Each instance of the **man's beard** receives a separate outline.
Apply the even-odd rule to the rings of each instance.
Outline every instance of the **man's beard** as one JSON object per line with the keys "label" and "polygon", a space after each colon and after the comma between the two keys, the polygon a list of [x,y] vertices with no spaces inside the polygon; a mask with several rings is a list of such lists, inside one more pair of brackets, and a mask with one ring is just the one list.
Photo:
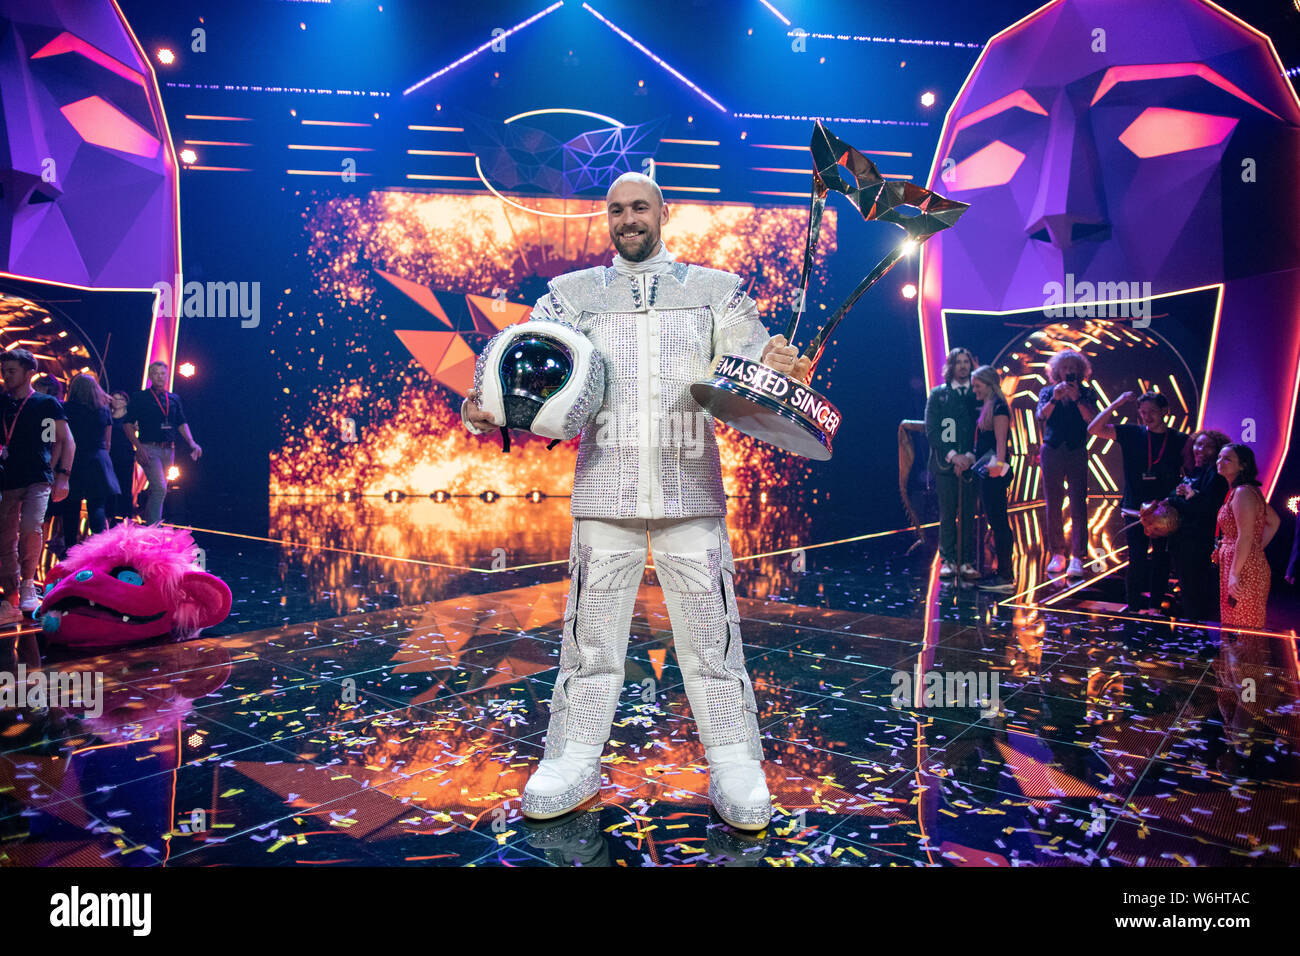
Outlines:
{"label": "man's beard", "polygon": [[659,235],[647,230],[639,240],[625,240],[620,236],[616,234],[613,238],[614,245],[620,256],[630,262],[640,262],[650,257],[659,246]]}

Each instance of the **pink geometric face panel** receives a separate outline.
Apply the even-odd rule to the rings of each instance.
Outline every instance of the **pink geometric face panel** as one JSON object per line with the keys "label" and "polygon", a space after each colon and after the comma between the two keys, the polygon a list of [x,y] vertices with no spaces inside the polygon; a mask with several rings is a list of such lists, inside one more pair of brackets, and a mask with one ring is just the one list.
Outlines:
{"label": "pink geometric face panel", "polygon": [[177,175],[156,83],[145,56],[113,3],[103,0],[59,4],[9,0],[0,0],[0,225],[0,269],[19,276],[91,287],[147,288],[162,280],[172,282],[179,269]]}
{"label": "pink geometric face panel", "polygon": [[[1218,313],[1198,317],[1202,354],[1184,356],[1200,389],[1199,423],[1252,442],[1266,487],[1270,490],[1288,447],[1300,356],[1300,105],[1267,38],[1206,0],[1055,0],[991,39],[947,115],[928,186],[971,206],[959,226],[930,241],[922,252],[920,309],[926,368],[931,383],[939,379],[945,348],[946,312],[993,313],[1041,310],[1052,286],[1149,282],[1152,297],[1221,285]],[[1165,336],[1161,309],[1158,299],[1150,311],[1150,333]]]}

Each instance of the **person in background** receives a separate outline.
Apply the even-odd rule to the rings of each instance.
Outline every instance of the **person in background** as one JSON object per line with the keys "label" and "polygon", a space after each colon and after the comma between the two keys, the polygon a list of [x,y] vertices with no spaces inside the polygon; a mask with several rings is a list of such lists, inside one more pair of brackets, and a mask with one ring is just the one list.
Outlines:
{"label": "person in background", "polygon": [[1007,511],[1011,475],[1008,460],[1010,445],[1010,410],[1002,390],[998,373],[990,366],[984,365],[972,372],[972,385],[979,410],[977,420],[977,435],[974,453],[979,461],[992,452],[992,458],[980,483],[980,491],[985,517],[993,533],[997,558],[997,573],[992,582],[980,586],[988,590],[1008,592],[1015,589],[1013,566],[1013,538]]}
{"label": "person in background", "polygon": [[1120,511],[1130,525],[1125,532],[1129,561],[1126,578],[1127,613],[1158,616],[1168,586],[1170,561],[1167,538],[1148,536],[1139,519],[1143,506],[1168,496],[1178,483],[1187,436],[1181,432],[1169,429],[1165,421],[1169,406],[1167,398],[1154,391],[1145,392],[1138,400],[1138,415],[1141,425],[1124,424],[1110,425],[1109,420],[1117,408],[1133,400],[1135,393],[1128,390],[1097,415],[1088,428],[1089,433],[1118,443],[1121,451],[1125,486]]}
{"label": "person in background", "polygon": [[135,503],[133,489],[136,462],[132,442],[125,428],[128,413],[129,397],[125,391],[117,390],[110,395],[110,410],[112,429],[109,449],[114,475],[121,492],[111,499],[109,517],[112,525],[122,520],[132,521],[135,515]]}
{"label": "person in background", "polygon": [[112,429],[108,398],[92,374],[84,373],[72,378],[64,408],[75,444],[75,454],[70,476],[69,493],[63,504],[61,556],[77,541],[81,501],[86,500],[87,524],[91,534],[97,534],[107,527],[105,508],[109,499],[119,493],[120,488],[113,471],[109,450]]}
{"label": "person in background", "polygon": [[12,349],[0,355],[0,375],[6,394],[0,404],[3,478],[0,482],[0,582],[6,599],[0,602],[0,624],[12,623],[39,606],[35,578],[42,551],[42,530],[46,509],[51,502],[61,502],[68,493],[68,480],[76,449],[61,404],[51,396],[35,391],[30,383],[38,365],[34,356],[26,349]]}
{"label": "person in background", "polygon": [[939,501],[941,578],[950,578],[959,572],[964,579],[972,580],[980,576],[974,567],[974,523],[976,490],[971,482],[960,488],[959,483],[968,479],[965,473],[976,463],[975,446],[976,399],[970,383],[970,375],[975,365],[973,354],[965,348],[954,348],[947,355],[944,366],[944,385],[934,387],[928,394],[925,411],[925,430],[931,448],[930,468],[935,477]]}
{"label": "person in background", "polygon": [[1220,611],[1223,628],[1264,629],[1267,599],[1271,583],[1271,572],[1264,551],[1280,525],[1279,517],[1263,496],[1258,477],[1257,463],[1253,452],[1246,444],[1226,444],[1217,457],[1217,470],[1231,488],[1218,513],[1217,542],[1214,554],[1220,575]]}
{"label": "person in background", "polygon": [[63,381],[57,377],[44,373],[40,373],[32,381],[32,388],[36,391],[51,396],[61,403],[65,400],[66,391]]}
{"label": "person in background", "polygon": [[135,460],[141,464],[149,478],[145,508],[145,524],[158,524],[161,520],[167,484],[167,473],[174,461],[175,435],[180,434],[190,446],[190,457],[197,462],[202,453],[201,447],[194,441],[178,396],[166,390],[169,368],[166,362],[156,361],[150,364],[148,371],[150,387],[137,394],[129,406],[126,422],[127,433],[135,453]]}
{"label": "person in background", "polygon": [[[1047,569],[1053,575],[1065,570],[1068,577],[1082,577],[1087,550],[1088,519],[1087,498],[1088,473],[1087,426],[1096,413],[1097,395],[1087,384],[1092,372],[1089,360],[1078,350],[1065,349],[1052,356],[1047,365],[1048,384],[1040,391],[1036,414],[1042,433],[1040,453],[1046,513],[1047,546],[1052,556]],[[1068,485],[1071,522],[1071,555],[1067,563],[1062,511]]]}
{"label": "person in background", "polygon": [[1184,617],[1198,621],[1212,620],[1217,607],[1217,581],[1212,561],[1217,511],[1228,493],[1227,481],[1217,472],[1217,455],[1231,440],[1222,432],[1202,429],[1194,434],[1184,447],[1184,479],[1166,499],[1179,515],[1179,527],[1168,543],[1178,576]]}

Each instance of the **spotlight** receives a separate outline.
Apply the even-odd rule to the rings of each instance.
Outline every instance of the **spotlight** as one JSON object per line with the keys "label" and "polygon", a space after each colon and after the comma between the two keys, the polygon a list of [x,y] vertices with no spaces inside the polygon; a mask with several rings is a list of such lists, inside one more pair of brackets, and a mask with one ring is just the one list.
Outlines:
{"label": "spotlight", "polygon": [[384,499],[393,502],[397,502],[405,497],[405,493],[398,490],[390,490],[384,493]]}
{"label": "spotlight", "polygon": [[180,152],[179,156],[182,162],[188,165],[195,163],[197,160],[197,154],[193,149],[185,148]]}
{"label": "spotlight", "polygon": [[902,295],[907,299],[914,299],[917,294],[917,287],[912,283],[906,283],[902,289]]}
{"label": "spotlight", "polygon": [[175,60],[175,56],[172,50],[165,48],[161,48],[157,51],[156,55],[159,62],[165,65],[171,65]]}
{"label": "spotlight", "polygon": [[184,362],[178,366],[178,371],[181,376],[188,378],[193,377],[196,371],[196,368],[192,362]]}
{"label": "spotlight", "polygon": [[526,495],[526,499],[534,503],[538,503],[543,500],[546,496],[544,493],[539,490],[533,490]]}
{"label": "spotlight", "polygon": [[[1300,495],[1293,495],[1288,499],[1286,507],[1293,514],[1300,514]],[[1296,0],[1298,4],[1300,4],[1300,0]]]}
{"label": "spotlight", "polygon": [[180,471],[178,467],[174,465],[169,467],[166,477],[168,481],[176,481],[180,476]]}
{"label": "spotlight", "polygon": [[483,492],[479,495],[480,499],[488,503],[494,502],[501,497],[499,494],[494,491],[488,490]]}
{"label": "spotlight", "polygon": [[907,239],[904,244],[904,254],[910,254],[916,250],[919,244],[913,239]]}
{"label": "spotlight", "polygon": [[936,96],[933,92],[927,91],[921,95],[921,102],[922,106],[927,107],[933,106],[936,100]]}
{"label": "spotlight", "polygon": [[193,732],[187,739],[188,746],[192,749],[199,747],[203,741],[203,737],[197,732]]}
{"label": "spotlight", "polygon": [[430,494],[430,496],[433,500],[440,503],[445,502],[450,499],[450,494],[444,490],[438,490]]}

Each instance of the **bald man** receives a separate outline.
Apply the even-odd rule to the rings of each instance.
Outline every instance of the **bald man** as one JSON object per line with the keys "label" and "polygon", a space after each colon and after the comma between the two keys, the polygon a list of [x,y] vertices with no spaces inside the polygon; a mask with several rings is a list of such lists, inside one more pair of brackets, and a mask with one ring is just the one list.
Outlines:
{"label": "bald man", "polygon": [[[523,813],[531,819],[550,819],[571,811],[600,791],[600,760],[624,682],[624,665],[634,604],[648,552],[652,555],[672,626],[676,658],[709,767],[709,798],[722,820],[741,830],[761,830],[770,820],[770,798],[765,781],[753,688],[745,667],[733,582],[734,566],[725,522],[726,506],[713,421],[689,395],[689,385],[707,376],[721,353],[743,354],[803,380],[810,367],[781,336],[769,336],[739,276],[677,261],[660,240],[671,213],[656,182],[640,173],[625,173],[613,183],[607,194],[607,223],[616,254],[610,265],[564,274],[552,280],[530,318],[567,324],[586,335],[605,362],[607,387],[601,410],[581,436],[571,503],[574,525],[569,563],[571,579],[544,757],[523,792]],[[484,370],[480,359],[474,390],[461,409],[467,429],[482,435],[497,427],[477,403]]]}

